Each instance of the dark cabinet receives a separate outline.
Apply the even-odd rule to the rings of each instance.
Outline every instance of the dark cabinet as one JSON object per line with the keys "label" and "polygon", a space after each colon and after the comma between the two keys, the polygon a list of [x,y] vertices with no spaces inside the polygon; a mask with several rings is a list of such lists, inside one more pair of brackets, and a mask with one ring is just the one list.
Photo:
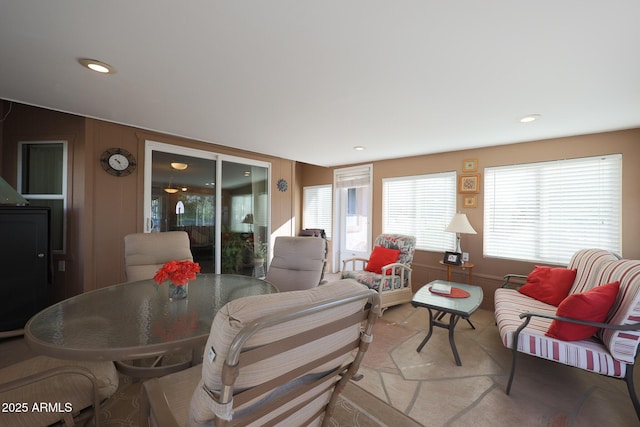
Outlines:
{"label": "dark cabinet", "polygon": [[45,207],[17,206],[0,206],[0,289],[3,293],[0,297],[0,331],[7,331],[23,328],[30,317],[45,307],[47,302],[47,293],[51,280],[50,215],[50,209]]}

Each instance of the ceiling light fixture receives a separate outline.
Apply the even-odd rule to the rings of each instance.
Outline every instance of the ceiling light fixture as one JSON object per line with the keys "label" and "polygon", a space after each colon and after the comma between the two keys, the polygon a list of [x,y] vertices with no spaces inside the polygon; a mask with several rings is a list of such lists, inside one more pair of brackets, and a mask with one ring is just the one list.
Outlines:
{"label": "ceiling light fixture", "polygon": [[167,188],[165,188],[164,191],[170,194],[173,194],[178,192],[179,190],[177,188],[173,188],[169,187]]}
{"label": "ceiling light fixture", "polygon": [[357,151],[364,151],[366,148],[363,146],[354,146],[353,149]]}
{"label": "ceiling light fixture", "polygon": [[108,64],[101,61],[90,59],[85,58],[81,58],[77,61],[85,67],[93,71],[98,72],[104,74],[113,74],[116,72],[115,68]]}
{"label": "ceiling light fixture", "polygon": [[180,170],[184,170],[188,168],[188,164],[185,163],[175,162],[170,163],[170,164],[173,169]]}
{"label": "ceiling light fixture", "polygon": [[519,121],[522,123],[530,123],[540,119],[541,115],[537,114],[532,114],[522,117]]}

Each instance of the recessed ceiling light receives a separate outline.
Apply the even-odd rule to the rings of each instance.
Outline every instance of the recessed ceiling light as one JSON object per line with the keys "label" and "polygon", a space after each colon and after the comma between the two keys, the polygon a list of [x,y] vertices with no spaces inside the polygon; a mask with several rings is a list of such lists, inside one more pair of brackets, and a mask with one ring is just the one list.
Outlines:
{"label": "recessed ceiling light", "polygon": [[364,151],[366,148],[363,146],[354,146],[353,149],[357,151]]}
{"label": "recessed ceiling light", "polygon": [[90,70],[105,74],[113,74],[117,71],[110,65],[101,61],[94,60],[92,59],[82,58],[78,60],[79,63]]}
{"label": "recessed ceiling light", "polygon": [[532,114],[522,117],[519,121],[522,123],[528,123],[533,122],[539,119],[540,119],[541,115],[537,114]]}

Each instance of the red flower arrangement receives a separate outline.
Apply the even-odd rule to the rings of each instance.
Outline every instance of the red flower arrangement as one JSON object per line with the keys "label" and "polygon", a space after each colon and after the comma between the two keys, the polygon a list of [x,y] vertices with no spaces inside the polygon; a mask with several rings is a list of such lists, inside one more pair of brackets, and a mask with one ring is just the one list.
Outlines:
{"label": "red flower arrangement", "polygon": [[196,277],[196,273],[200,273],[200,264],[188,260],[180,261],[174,260],[166,263],[158,270],[154,276],[154,281],[159,285],[163,282],[168,279],[176,286],[183,286],[187,284],[189,280],[194,280]]}

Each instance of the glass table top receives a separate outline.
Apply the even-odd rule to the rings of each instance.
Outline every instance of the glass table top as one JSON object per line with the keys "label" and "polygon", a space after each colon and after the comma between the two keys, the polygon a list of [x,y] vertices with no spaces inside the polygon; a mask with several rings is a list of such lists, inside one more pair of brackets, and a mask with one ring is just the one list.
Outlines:
{"label": "glass table top", "polygon": [[[483,291],[480,286],[468,285],[455,282],[451,282],[440,280],[436,280],[421,287],[414,295],[412,301],[412,305],[435,309],[465,316],[467,316],[474,312],[481,304],[483,297]],[[432,293],[429,289],[435,284],[439,284],[448,285],[469,292],[469,297],[463,298],[453,298]]]}
{"label": "glass table top", "polygon": [[32,349],[46,355],[59,358],[79,360],[121,360],[142,358],[193,347],[206,341],[215,314],[228,302],[245,296],[276,293],[277,289],[266,281],[248,276],[232,275],[199,274],[195,280],[189,282],[187,299],[169,301],[168,291],[169,282],[158,285],[152,280],[124,283],[84,293],[50,306],[33,316],[25,327],[25,339]]}

